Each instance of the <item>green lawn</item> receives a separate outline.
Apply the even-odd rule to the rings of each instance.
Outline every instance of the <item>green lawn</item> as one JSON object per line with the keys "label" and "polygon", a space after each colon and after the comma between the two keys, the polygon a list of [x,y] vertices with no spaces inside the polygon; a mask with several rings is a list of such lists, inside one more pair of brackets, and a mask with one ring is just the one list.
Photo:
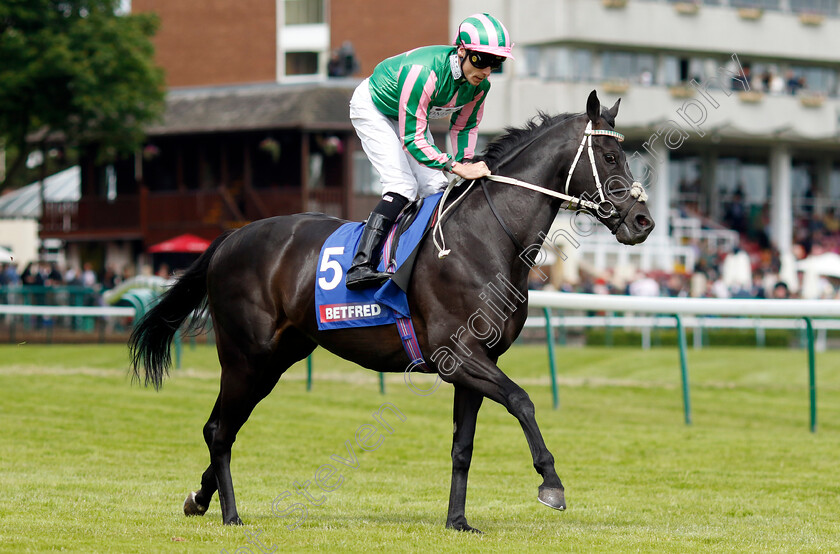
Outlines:
{"label": "green lawn", "polygon": [[[0,551],[151,552],[262,552],[245,534],[260,532],[267,551],[387,551],[734,552],[840,552],[840,352],[818,353],[819,431],[808,431],[807,355],[802,351],[713,348],[689,352],[694,425],[684,425],[677,353],[673,348],[558,349],[561,410],[552,411],[545,347],[515,346],[500,365],[529,392],[537,407],[537,418],[567,490],[568,511],[559,513],[536,502],[538,478],[519,424],[502,407],[485,401],[479,420],[467,506],[469,522],[486,533],[480,536],[444,530],[449,486],[452,391],[447,385],[425,398],[412,394],[399,375],[387,376],[387,395],[379,395],[376,375],[319,351],[315,357],[315,387],[307,393],[303,363],[289,370],[273,394],[258,406],[234,446],[232,468],[239,509],[246,527],[222,527],[217,496],[204,518],[184,518],[181,506],[188,491],[196,489],[209,457],[200,432],[218,391],[218,367],[212,346],[184,350],[184,368],[173,372],[160,393],[131,384],[126,372],[127,356],[124,346],[0,346]],[[314,475],[335,454],[347,458],[346,441],[354,445],[357,468],[342,467],[340,488],[322,495],[297,528],[289,531],[296,517],[276,517],[271,501]],[[353,442],[357,428],[368,423],[383,428],[371,416],[383,402],[390,402],[405,415],[405,421],[389,418],[394,429],[375,451],[363,451]],[[279,501],[278,512],[295,501]]]}

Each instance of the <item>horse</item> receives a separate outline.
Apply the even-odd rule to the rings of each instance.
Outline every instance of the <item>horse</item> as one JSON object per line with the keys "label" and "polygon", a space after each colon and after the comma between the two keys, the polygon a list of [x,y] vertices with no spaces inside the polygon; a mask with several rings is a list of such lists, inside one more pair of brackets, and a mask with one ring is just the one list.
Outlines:
{"label": "horse", "polygon": [[[560,208],[588,206],[585,213],[610,229],[620,243],[631,245],[644,241],[654,227],[642,186],[633,180],[614,126],[620,100],[610,109],[602,108],[595,90],[590,93],[584,113],[549,116],[541,112],[521,128],[509,128],[480,155],[494,175],[503,175],[513,184],[543,183],[526,188],[486,180],[457,197],[460,204],[439,223],[448,241],[449,256],[441,258],[428,238],[420,243],[407,293],[417,341],[427,360],[423,370],[454,386],[451,490],[445,527],[462,531],[480,532],[468,524],[464,509],[477,415],[485,397],[503,405],[521,424],[538,474],[542,477],[537,500],[560,511],[566,508],[564,488],[536,422],[534,405],[526,392],[498,368],[497,361],[521,333],[527,314],[527,292],[533,252],[522,256],[522,245],[541,245]],[[140,380],[140,367],[145,368],[145,385],[159,389],[171,365],[170,347],[175,332],[201,309],[210,311],[221,368],[220,391],[203,431],[211,462],[202,475],[200,489],[190,493],[184,504],[185,515],[204,515],[217,490],[224,524],[242,524],[236,506],[230,468],[232,443],[258,402],[269,394],[285,371],[319,347],[376,372],[402,372],[412,365],[394,325],[318,331],[314,301],[320,245],[345,221],[321,214],[305,213],[259,220],[219,236],[136,325],[128,341],[134,380]],[[486,320],[481,330],[472,315],[481,312]],[[490,326],[498,331],[488,341]]]}

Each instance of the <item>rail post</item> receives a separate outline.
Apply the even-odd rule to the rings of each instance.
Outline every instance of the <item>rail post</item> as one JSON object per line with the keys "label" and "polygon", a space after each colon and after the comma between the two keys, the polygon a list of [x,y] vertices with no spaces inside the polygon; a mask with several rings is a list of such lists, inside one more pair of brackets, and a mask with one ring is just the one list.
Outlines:
{"label": "rail post", "polygon": [[559,406],[559,401],[557,384],[556,379],[556,368],[554,346],[554,330],[551,318],[551,309],[547,307],[543,308],[546,324],[547,344],[548,350],[550,375],[552,391],[553,407],[556,410]]}
{"label": "rail post", "polygon": [[674,314],[676,322],[678,337],[681,371],[685,423],[690,426],[692,422],[691,414],[690,397],[687,363],[687,350],[685,330],[680,317],[678,314]]}
{"label": "rail post", "polygon": [[812,322],[810,317],[805,317],[807,340],[809,367],[809,389],[810,411],[810,432],[816,433],[817,424],[816,391],[815,349],[814,340],[814,332]]}

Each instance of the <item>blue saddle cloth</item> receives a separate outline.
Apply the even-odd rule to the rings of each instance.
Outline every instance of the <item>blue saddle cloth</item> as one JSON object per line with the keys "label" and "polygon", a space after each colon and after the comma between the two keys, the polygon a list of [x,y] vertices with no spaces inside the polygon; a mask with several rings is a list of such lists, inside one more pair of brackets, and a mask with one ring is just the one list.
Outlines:
{"label": "blue saddle cloth", "polygon": [[[351,264],[365,223],[347,223],[338,228],[323,244],[320,252],[315,283],[315,307],[319,330],[325,330],[394,324],[397,317],[410,318],[406,292],[393,280],[386,281],[381,287],[355,291],[348,290],[345,285],[345,276]],[[442,194],[438,194],[425,198],[410,227],[399,236],[396,252],[390,257],[391,238],[385,242],[378,271],[398,271],[412,255],[424,235]]]}

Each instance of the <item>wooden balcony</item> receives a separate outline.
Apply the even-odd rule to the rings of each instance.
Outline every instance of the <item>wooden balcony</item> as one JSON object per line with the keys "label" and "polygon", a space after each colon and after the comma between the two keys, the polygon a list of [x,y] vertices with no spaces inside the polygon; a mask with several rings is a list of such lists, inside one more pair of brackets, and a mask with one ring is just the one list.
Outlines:
{"label": "wooden balcony", "polygon": [[227,228],[238,227],[255,220],[278,215],[286,215],[309,211],[347,218],[345,191],[340,188],[325,188],[309,190],[305,201],[300,189],[291,187],[276,187],[268,189],[247,189],[235,197],[229,190],[149,192],[144,189],[140,194],[122,195],[112,201],[99,198],[83,198],[77,202],[47,202],[42,223],[41,237],[68,240],[141,240],[146,244],[152,244],[182,233],[190,233],[211,239]]}
{"label": "wooden balcony", "polygon": [[45,202],[41,233],[41,238],[81,239],[102,237],[125,238],[142,238],[138,194],[119,198],[113,201],[97,198],[86,198],[76,202]]}

